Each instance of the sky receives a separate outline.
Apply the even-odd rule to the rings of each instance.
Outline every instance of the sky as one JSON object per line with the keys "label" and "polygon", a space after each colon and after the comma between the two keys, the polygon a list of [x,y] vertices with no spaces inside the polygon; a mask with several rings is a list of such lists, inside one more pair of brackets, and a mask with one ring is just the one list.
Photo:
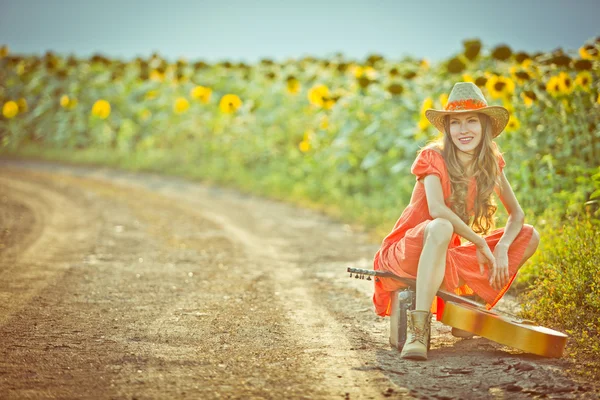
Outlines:
{"label": "sky", "polygon": [[338,52],[351,59],[360,60],[373,53],[395,60],[407,56],[437,61],[461,52],[464,39],[479,38],[487,49],[504,43],[516,51],[551,51],[559,47],[575,51],[588,40],[600,36],[600,0],[563,0],[452,1],[422,0],[418,1],[386,0],[355,1],[351,0],[247,0],[194,1],[174,0],[102,0],[0,0],[0,45],[7,44],[12,54],[44,54],[48,49],[63,55],[74,54],[83,58],[98,53],[113,58],[127,59],[150,56],[154,51],[172,62],[181,57],[191,61],[203,60],[207,62],[227,61],[253,63],[263,58],[279,61],[306,56],[327,57]]}

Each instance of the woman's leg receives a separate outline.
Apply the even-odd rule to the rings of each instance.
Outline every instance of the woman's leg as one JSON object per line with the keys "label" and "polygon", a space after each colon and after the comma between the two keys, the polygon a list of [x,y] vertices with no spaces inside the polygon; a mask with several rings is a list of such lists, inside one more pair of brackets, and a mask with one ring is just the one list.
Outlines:
{"label": "woman's leg", "polygon": [[427,224],[424,233],[424,244],[419,261],[418,266],[416,284],[416,310],[430,311],[434,297],[442,283],[444,278],[446,261],[446,252],[454,231],[452,224],[447,219],[437,218]]}
{"label": "woman's leg", "polygon": [[444,279],[446,256],[446,252],[453,233],[453,227],[448,220],[437,218],[427,224],[424,233],[424,245],[419,259],[416,284],[416,309],[407,313],[408,322],[407,339],[402,350],[401,357],[407,359],[426,360],[430,329],[431,315],[430,311],[433,299]]}
{"label": "woman's leg", "polygon": [[538,232],[534,227],[533,229],[533,233],[529,243],[524,253],[521,261],[519,265],[520,268],[533,254],[534,254],[538,247],[540,240],[540,236]]}

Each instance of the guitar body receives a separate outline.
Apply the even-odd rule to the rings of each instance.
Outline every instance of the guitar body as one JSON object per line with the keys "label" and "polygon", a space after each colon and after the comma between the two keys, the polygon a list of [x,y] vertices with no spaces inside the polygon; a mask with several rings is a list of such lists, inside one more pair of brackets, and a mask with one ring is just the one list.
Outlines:
{"label": "guitar body", "polygon": [[527,321],[513,319],[499,315],[482,307],[478,307],[468,304],[463,304],[447,301],[445,304],[441,322],[452,327],[459,328],[501,344],[519,349],[529,353],[547,357],[561,357],[567,341],[567,335],[551,329],[535,325]]}

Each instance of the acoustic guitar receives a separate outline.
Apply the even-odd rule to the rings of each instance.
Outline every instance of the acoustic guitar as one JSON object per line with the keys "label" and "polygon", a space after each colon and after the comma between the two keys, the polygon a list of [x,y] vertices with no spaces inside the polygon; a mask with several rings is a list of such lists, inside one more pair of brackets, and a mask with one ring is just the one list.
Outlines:
{"label": "acoustic guitar", "polygon": [[[536,325],[533,321],[524,320],[508,315],[501,315],[470,299],[439,289],[436,295],[445,301],[441,318],[441,322],[447,325],[467,331],[501,344],[519,349],[526,352],[546,357],[562,357],[568,336],[563,333],[544,327]],[[371,270],[355,268],[346,268],[350,275],[355,274],[355,278],[364,279],[366,275],[369,281],[370,276],[389,278],[400,281],[414,289],[416,284],[415,280],[401,277],[388,271]]]}

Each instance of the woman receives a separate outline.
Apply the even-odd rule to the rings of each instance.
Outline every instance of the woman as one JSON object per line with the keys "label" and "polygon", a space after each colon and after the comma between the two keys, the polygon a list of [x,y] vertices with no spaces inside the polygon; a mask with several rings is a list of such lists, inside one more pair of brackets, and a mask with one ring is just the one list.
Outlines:
{"label": "woman", "polygon": [[[509,113],[504,107],[488,105],[480,89],[471,82],[459,82],[454,85],[444,110],[426,110],[426,117],[445,136],[421,149],[410,170],[417,178],[410,202],[374,257],[374,269],[390,271],[402,277],[416,279],[416,308],[408,314],[408,336],[400,357],[423,360],[427,359],[427,346],[432,305],[436,292],[441,286],[458,294],[478,294],[487,304],[488,308],[493,307],[508,289],[521,265],[534,254],[539,243],[539,234],[532,226],[524,223],[524,214],[503,171],[505,163],[493,139],[499,135],[508,123]],[[375,282],[374,304],[378,315],[385,316],[390,314],[390,293],[403,285],[389,278],[378,278]],[[497,207],[492,196],[493,191],[497,194],[509,214],[506,226],[492,231]],[[463,336],[466,332],[453,329],[454,336]],[[461,237],[468,241],[461,245]]]}

